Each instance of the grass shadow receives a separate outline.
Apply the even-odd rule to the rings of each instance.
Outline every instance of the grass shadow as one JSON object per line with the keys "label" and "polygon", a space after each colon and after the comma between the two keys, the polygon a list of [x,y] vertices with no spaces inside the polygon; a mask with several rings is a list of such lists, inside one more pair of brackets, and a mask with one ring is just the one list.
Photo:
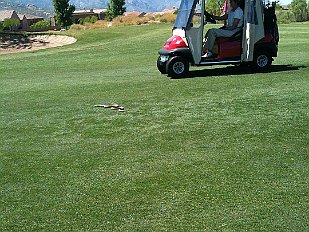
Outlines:
{"label": "grass shadow", "polygon": [[[227,67],[221,67],[212,69],[194,70],[193,70],[189,72],[189,76],[187,78],[207,77],[216,76],[220,76],[233,75],[231,76],[238,75],[245,75],[243,74],[252,75],[258,73],[249,67],[229,66]],[[308,67],[306,66],[284,65],[272,65],[270,69],[265,72],[266,73],[274,73],[290,71],[294,71],[299,70]]]}
{"label": "grass shadow", "polygon": [[0,48],[3,49],[29,49],[33,47],[31,46],[43,47],[49,44],[51,42],[45,41],[43,39],[30,37],[29,36],[24,34],[10,33],[0,33]]}
{"label": "grass shadow", "polygon": [[6,34],[2,33],[1,35],[0,33],[0,47],[5,49],[12,48],[23,48],[31,46],[31,41],[28,36],[21,34]]}

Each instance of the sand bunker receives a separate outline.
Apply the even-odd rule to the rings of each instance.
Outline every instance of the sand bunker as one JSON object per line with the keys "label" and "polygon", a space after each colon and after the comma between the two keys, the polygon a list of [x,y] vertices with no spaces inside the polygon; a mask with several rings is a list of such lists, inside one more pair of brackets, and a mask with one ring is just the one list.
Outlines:
{"label": "sand bunker", "polygon": [[30,51],[55,47],[62,46],[74,43],[77,41],[75,38],[67,36],[57,35],[29,35],[31,36],[15,35],[1,34],[0,37],[0,54],[14,53]]}

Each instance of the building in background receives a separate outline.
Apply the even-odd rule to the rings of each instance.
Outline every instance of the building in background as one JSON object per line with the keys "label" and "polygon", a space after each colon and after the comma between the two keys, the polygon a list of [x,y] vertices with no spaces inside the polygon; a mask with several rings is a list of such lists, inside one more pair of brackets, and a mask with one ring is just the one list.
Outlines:
{"label": "building in background", "polygon": [[20,21],[20,24],[18,28],[15,29],[26,31],[28,31],[32,25],[40,21],[44,20],[44,18],[43,17],[35,16],[27,14],[19,14],[14,10],[4,10],[0,11],[0,21],[2,22],[6,19],[16,19]]}
{"label": "building in background", "polygon": [[3,22],[5,18],[6,19],[16,19],[21,20],[18,15],[15,11],[16,10],[1,10],[0,13],[0,21]]}
{"label": "building in background", "polygon": [[103,20],[105,17],[107,9],[92,9],[88,10],[76,10],[73,12],[72,19],[73,23],[79,23],[79,19],[83,19],[89,17],[95,17],[99,20]]}
{"label": "building in background", "polygon": [[29,30],[32,25],[40,21],[43,21],[44,19],[43,17],[35,16],[27,14],[19,14],[19,18],[21,19],[21,26],[22,30],[26,30],[25,31]]}

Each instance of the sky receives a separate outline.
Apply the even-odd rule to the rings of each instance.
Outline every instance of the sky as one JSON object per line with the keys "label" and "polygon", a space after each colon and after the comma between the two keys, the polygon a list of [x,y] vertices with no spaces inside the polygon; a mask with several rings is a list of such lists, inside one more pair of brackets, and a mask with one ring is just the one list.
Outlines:
{"label": "sky", "polygon": [[280,5],[287,5],[291,3],[293,1],[291,0],[281,0],[279,1]]}

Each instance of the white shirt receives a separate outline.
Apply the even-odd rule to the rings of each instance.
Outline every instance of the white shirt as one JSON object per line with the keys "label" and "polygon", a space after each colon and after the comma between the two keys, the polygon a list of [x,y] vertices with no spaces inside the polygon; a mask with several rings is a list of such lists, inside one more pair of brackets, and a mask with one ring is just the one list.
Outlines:
{"label": "white shirt", "polygon": [[233,22],[235,18],[240,20],[237,26],[239,28],[243,26],[243,10],[239,7],[237,7],[235,11],[229,11],[228,15],[227,26],[233,26]]}

